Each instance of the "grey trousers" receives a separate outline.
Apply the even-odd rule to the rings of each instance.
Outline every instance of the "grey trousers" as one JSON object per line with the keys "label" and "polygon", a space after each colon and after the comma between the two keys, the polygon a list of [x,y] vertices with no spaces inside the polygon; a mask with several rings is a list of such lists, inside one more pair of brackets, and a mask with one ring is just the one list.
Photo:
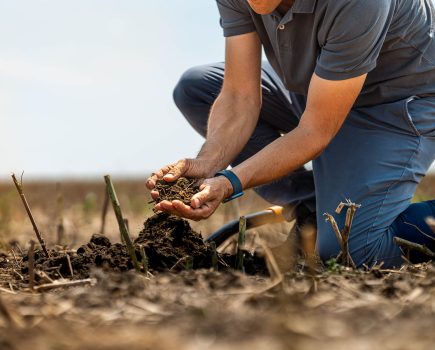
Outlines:
{"label": "grey trousers", "polygon": [[[317,248],[322,259],[327,260],[338,255],[340,247],[329,223],[325,222],[323,213],[333,213],[339,203],[348,199],[361,205],[354,219],[349,244],[352,257],[358,266],[383,262],[385,267],[396,267],[402,264],[402,252],[392,239],[397,236],[435,248],[435,236],[424,221],[426,216],[435,216],[435,200],[411,205],[410,201],[417,186],[435,158],[435,96],[422,98],[411,95],[408,99],[366,108],[353,108],[340,131],[324,152],[313,163],[313,171],[302,168],[274,182],[254,189],[258,194],[271,203],[281,205],[304,203],[310,209],[317,212],[318,235]],[[286,90],[279,78],[268,63],[263,63],[262,72],[263,103],[258,124],[248,143],[232,165],[237,165],[297,126],[306,104],[306,98]],[[219,93],[223,82],[224,63],[218,63],[189,69],[181,78],[174,91],[175,103],[192,127],[203,136],[206,136],[207,121],[211,106]],[[341,215],[334,214],[339,227],[344,227],[345,211]],[[412,253],[413,262],[423,261],[428,257]],[[287,152],[298,152],[296,148]]]}

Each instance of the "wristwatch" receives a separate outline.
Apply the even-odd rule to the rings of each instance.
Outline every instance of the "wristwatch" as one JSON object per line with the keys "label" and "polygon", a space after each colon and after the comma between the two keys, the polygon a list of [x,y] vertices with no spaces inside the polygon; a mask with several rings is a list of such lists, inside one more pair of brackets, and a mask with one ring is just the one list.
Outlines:
{"label": "wristwatch", "polygon": [[233,194],[229,197],[223,200],[224,203],[235,199],[240,197],[244,194],[243,190],[242,185],[238,177],[230,170],[222,170],[224,171],[220,171],[215,174],[215,177],[219,176],[223,176],[227,178],[230,182],[233,188]]}

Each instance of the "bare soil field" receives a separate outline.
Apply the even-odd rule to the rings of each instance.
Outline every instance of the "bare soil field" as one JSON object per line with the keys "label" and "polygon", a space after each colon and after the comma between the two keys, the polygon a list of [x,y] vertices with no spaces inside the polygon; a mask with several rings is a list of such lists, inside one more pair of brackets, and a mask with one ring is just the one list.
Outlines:
{"label": "bare soil field", "polygon": [[[60,185],[47,182],[24,182],[24,189],[36,221],[46,240],[50,251],[50,260],[37,247],[32,265],[27,254],[30,239],[35,240],[32,227],[12,183],[0,184],[0,350],[43,349],[165,349],[336,349],[435,349],[435,264],[405,265],[399,270],[383,270],[382,266],[361,270],[346,268],[333,262],[307,270],[304,260],[289,270],[291,248],[286,240],[292,223],[270,225],[248,231],[246,239],[249,252],[259,251],[250,262],[248,253],[245,263],[254,267],[245,273],[234,270],[234,244],[228,244],[226,249],[218,251],[217,267],[212,263],[213,250],[201,240],[227,221],[269,206],[251,192],[241,200],[222,206],[213,218],[201,223],[189,223],[175,219],[155,217],[143,181],[118,181],[114,178],[114,184],[138,254],[142,247],[146,253],[148,271],[136,272],[122,240],[110,205],[102,234],[101,214],[105,199],[104,181],[75,182],[65,181]],[[427,177],[415,195],[416,200],[435,198],[435,177]],[[259,237],[270,249],[255,246],[253,237]],[[36,279],[30,280],[31,265]],[[182,257],[193,255],[191,263]],[[73,286],[61,287],[59,283]]]}

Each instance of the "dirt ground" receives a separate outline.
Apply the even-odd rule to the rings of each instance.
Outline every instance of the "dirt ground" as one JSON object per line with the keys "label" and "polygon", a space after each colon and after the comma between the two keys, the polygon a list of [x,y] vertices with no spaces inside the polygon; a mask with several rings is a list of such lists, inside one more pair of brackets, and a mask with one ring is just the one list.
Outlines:
{"label": "dirt ground", "polygon": [[9,311],[9,318],[0,317],[0,349],[18,349],[197,349],[433,349],[435,342],[433,327],[435,316],[435,265],[404,268],[398,272],[387,271],[324,273],[313,278],[299,273],[286,274],[282,283],[274,288],[271,281],[263,277],[250,277],[234,272],[219,273],[208,270],[186,271],[176,274],[162,273],[148,278],[133,272],[121,273],[105,273],[101,270],[93,271],[94,285],[67,289],[43,294],[20,293],[16,294],[1,293],[1,301]]}
{"label": "dirt ground", "polygon": [[[28,280],[18,248],[14,249],[15,259],[8,243],[16,239],[25,252],[33,232],[9,184],[0,186],[0,239],[4,242],[0,259],[0,350],[45,349],[154,349],[158,350],[189,349],[367,349],[435,349],[435,264],[407,265],[396,271],[379,268],[363,271],[355,271],[333,264],[310,274],[300,265],[293,271],[283,270],[282,275],[261,273],[251,276],[228,269],[216,271],[209,269],[192,270],[186,265],[171,272],[151,271],[147,274],[131,271],[118,271],[106,263],[90,270],[90,275],[76,276],[85,285],[42,292],[29,292]],[[48,245],[60,254],[76,254],[91,238],[92,234],[100,231],[104,186],[97,183],[63,183],[60,191],[54,184],[30,183],[24,187],[36,219],[45,233]],[[143,205],[149,200],[141,182],[114,182],[133,236],[140,237],[144,218],[152,215],[150,206]],[[205,236],[227,221],[250,211],[263,209],[267,204],[250,194],[247,198],[222,208],[211,222],[192,225]],[[288,247],[283,247],[290,225],[268,226],[256,232],[273,248],[272,253],[279,261],[288,251]],[[417,200],[435,198],[435,178],[425,180],[416,195]],[[109,212],[104,236],[115,245],[119,243],[119,235],[113,215]],[[46,284],[47,277],[41,276],[36,281],[37,285]],[[59,234],[58,222],[63,222],[64,230]],[[71,281],[66,269],[61,276]],[[286,262],[278,261],[281,267]]]}

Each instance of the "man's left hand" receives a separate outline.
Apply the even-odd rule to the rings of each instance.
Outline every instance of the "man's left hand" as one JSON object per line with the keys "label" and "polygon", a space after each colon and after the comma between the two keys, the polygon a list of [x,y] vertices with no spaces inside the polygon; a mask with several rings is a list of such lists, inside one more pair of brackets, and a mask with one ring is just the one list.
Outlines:
{"label": "man's left hand", "polygon": [[233,191],[232,185],[229,180],[222,176],[220,176],[204,180],[200,187],[200,192],[193,196],[191,202],[191,207],[178,200],[170,201],[165,200],[155,205],[155,209],[161,211],[167,212],[167,213],[196,221],[206,219],[214,213],[222,201],[231,195]]}

